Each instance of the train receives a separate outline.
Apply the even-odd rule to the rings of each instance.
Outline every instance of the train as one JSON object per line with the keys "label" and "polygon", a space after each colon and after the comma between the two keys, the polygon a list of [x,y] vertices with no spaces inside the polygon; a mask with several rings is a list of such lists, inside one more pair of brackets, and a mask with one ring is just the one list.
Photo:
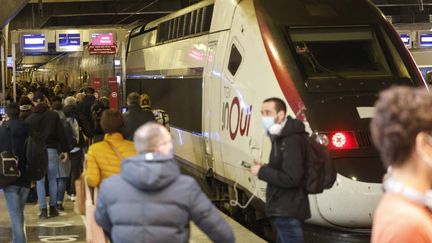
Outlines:
{"label": "train", "polygon": [[[264,163],[268,161],[271,144],[261,125],[260,108],[263,100],[270,97],[279,97],[288,103],[288,115],[302,120],[310,133],[327,137],[329,150],[338,172],[335,186],[319,194],[309,196],[312,217],[306,223],[335,232],[342,241],[346,235],[369,235],[374,211],[383,193],[381,181],[386,171],[370,139],[369,124],[374,114],[374,104],[380,91],[393,85],[426,86],[419,70],[398,34],[376,6],[366,0],[271,0],[205,0],[148,23],[139,25],[129,31],[127,42],[125,94],[132,92],[147,93],[151,98],[153,107],[165,110],[170,115],[170,131],[173,137],[176,157],[184,172],[194,176],[215,204],[248,225],[256,225],[270,240],[272,236],[264,211],[266,183],[253,176],[241,163],[257,160]],[[77,80],[74,85],[78,87],[94,76],[115,76],[114,56],[108,57],[89,56],[82,53],[75,59],[64,57],[41,68],[49,69],[81,67],[72,80]],[[43,77],[43,72],[36,72],[36,77]]]}
{"label": "train", "polygon": [[[306,223],[346,232],[370,232],[374,210],[383,192],[381,184],[385,171],[378,153],[371,142],[369,124],[374,114],[374,104],[380,91],[393,85],[426,86],[414,61],[402,42],[399,35],[378,9],[370,1],[348,0],[344,1],[330,0],[315,1],[285,0],[205,0],[144,25],[138,26],[130,32],[127,50],[127,74],[126,87],[127,93],[134,91],[150,94],[154,105],[163,108],[170,114],[171,132],[175,146],[175,154],[185,172],[196,176],[212,199],[233,214],[242,214],[245,221],[259,221],[265,218],[264,209],[266,184],[255,177],[241,163],[256,160],[266,163],[271,145],[261,126],[260,117],[260,107],[263,100],[275,96],[285,100],[289,108],[288,115],[303,120],[310,133],[317,133],[329,139],[328,147],[338,172],[337,181],[333,187],[321,194],[309,196],[312,216]],[[236,203],[242,205],[250,203],[246,208],[234,207]]]}

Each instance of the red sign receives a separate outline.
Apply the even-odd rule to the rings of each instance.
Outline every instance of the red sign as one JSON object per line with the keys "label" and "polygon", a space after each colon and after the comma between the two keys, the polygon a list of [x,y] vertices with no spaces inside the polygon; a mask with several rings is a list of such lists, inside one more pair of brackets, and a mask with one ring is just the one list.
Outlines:
{"label": "red sign", "polygon": [[89,48],[89,54],[92,55],[103,55],[116,54],[117,49],[116,45],[90,45]]}
{"label": "red sign", "polygon": [[92,81],[92,87],[94,88],[95,92],[95,97],[98,98],[99,98],[99,92],[98,92],[99,90],[102,86],[102,79],[100,78],[93,78]]}
{"label": "red sign", "polygon": [[119,107],[118,100],[118,87],[119,89],[116,77],[109,77],[107,81],[107,83],[110,88],[110,107],[113,108],[117,108]]}

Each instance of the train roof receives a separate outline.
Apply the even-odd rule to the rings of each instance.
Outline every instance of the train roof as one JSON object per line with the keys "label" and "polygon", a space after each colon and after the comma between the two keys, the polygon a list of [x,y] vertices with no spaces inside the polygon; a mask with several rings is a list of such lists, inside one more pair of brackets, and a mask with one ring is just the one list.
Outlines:
{"label": "train roof", "polygon": [[145,25],[144,30],[152,29],[158,26],[158,24],[159,24],[166,21],[167,20],[172,19],[176,17],[180,16],[193,11],[215,3],[215,0],[205,0],[193,5],[192,5],[188,7],[172,13],[163,17],[148,23],[148,24]]}
{"label": "train roof", "polygon": [[347,25],[370,24],[376,23],[380,19],[384,18],[380,11],[373,4],[366,0],[284,0],[254,0],[255,4],[264,8],[265,11],[270,18],[277,23],[289,26],[339,25]]}

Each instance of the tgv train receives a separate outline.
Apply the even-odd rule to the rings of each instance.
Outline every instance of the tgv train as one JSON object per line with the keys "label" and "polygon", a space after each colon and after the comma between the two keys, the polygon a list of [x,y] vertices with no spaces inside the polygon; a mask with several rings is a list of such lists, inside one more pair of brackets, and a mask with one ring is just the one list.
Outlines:
{"label": "tgv train", "polygon": [[[246,220],[258,220],[264,217],[263,211],[266,183],[259,180],[241,165],[242,161],[251,163],[254,159],[267,163],[271,145],[261,126],[260,109],[263,99],[275,96],[283,98],[289,105],[288,115],[303,119],[310,132],[318,132],[328,137],[330,150],[338,171],[337,183],[331,189],[317,195],[310,195],[312,217],[308,223],[349,231],[360,231],[370,229],[374,210],[382,194],[381,180],[385,172],[377,152],[372,145],[368,126],[373,114],[373,106],[380,91],[392,85],[425,86],[424,82],[414,62],[395,31],[376,8],[369,1],[357,0],[206,0],[132,30],[128,42],[126,90],[144,92],[150,94],[154,107],[164,108],[170,115],[171,131],[175,145],[175,153],[184,170],[199,178],[213,199],[226,206],[233,213],[244,213]],[[236,199],[241,204],[245,204],[253,193],[256,197],[244,211],[229,206],[227,201]],[[239,188],[238,199],[234,187]]]}

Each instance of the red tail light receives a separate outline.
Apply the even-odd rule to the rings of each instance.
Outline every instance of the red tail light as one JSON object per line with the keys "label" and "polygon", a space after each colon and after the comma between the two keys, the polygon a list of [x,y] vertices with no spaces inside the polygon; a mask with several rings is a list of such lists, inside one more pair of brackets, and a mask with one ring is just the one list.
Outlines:
{"label": "red tail light", "polygon": [[355,138],[355,136],[352,132],[348,132],[344,131],[342,132],[337,132],[329,133],[329,141],[328,148],[332,150],[353,149],[357,148],[359,147]]}

